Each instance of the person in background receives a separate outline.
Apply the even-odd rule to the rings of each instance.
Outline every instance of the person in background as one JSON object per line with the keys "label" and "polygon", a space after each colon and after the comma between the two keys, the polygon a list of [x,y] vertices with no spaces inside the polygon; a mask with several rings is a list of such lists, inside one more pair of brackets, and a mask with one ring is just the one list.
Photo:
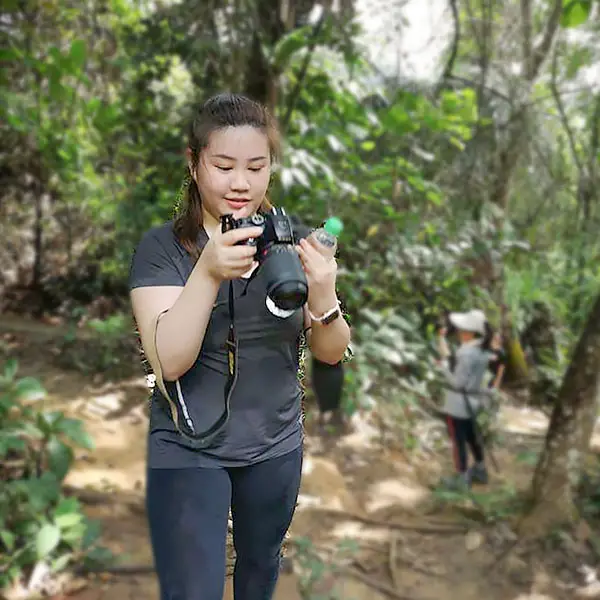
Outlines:
{"label": "person in background", "polygon": [[[449,314],[448,319],[459,342],[459,346],[452,361],[449,347],[446,338],[447,330],[444,326],[439,332],[439,350],[443,373],[446,379],[446,386],[443,406],[441,412],[445,415],[448,431],[452,444],[456,474],[452,477],[444,479],[444,483],[450,487],[470,487],[472,483],[486,484],[488,480],[483,444],[477,430],[476,415],[484,406],[484,396],[486,392],[484,377],[489,365],[491,354],[492,331],[482,310],[475,309],[464,313],[454,312]],[[470,449],[475,462],[473,466],[468,467],[468,449]]]}
{"label": "person in background", "polygon": [[500,389],[505,371],[506,363],[506,354],[503,348],[503,342],[502,335],[497,331],[492,338],[490,346],[491,354],[489,364],[489,369],[492,375],[487,386],[491,389]]}

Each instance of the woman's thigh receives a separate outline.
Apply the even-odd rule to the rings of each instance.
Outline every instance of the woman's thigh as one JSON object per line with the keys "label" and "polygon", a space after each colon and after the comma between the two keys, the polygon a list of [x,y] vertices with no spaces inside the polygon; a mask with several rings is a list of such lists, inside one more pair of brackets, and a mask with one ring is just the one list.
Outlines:
{"label": "woman's thigh", "polygon": [[225,575],[225,563],[227,522],[231,493],[230,478],[224,469],[187,468],[183,469],[149,469],[147,485],[147,510],[153,554],[161,591],[161,600],[222,600]]}
{"label": "woman's thigh", "polygon": [[256,565],[267,564],[278,557],[280,546],[289,527],[294,513],[300,486],[303,454],[302,446],[283,456],[239,469],[229,469],[232,483],[232,516],[234,520],[234,542],[238,558]]}

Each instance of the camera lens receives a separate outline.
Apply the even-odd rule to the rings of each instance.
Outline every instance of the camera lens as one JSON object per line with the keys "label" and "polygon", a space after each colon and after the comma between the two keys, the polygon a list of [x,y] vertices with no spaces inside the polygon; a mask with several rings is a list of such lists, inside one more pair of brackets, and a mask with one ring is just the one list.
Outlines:
{"label": "camera lens", "polygon": [[269,292],[269,296],[277,307],[283,310],[294,310],[303,306],[307,300],[308,292],[308,288],[304,282],[295,280],[297,281],[287,281],[274,285]]}
{"label": "camera lens", "polygon": [[295,310],[304,305],[308,296],[308,287],[306,278],[299,257],[291,245],[276,245],[270,247],[263,260],[262,268],[267,286],[267,294],[278,308],[285,310]]}

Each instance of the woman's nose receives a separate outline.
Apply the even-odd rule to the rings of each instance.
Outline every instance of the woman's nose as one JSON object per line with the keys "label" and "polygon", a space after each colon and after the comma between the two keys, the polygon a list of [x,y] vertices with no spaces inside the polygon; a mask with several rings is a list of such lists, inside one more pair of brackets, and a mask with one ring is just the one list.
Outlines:
{"label": "woman's nose", "polygon": [[243,171],[239,170],[235,170],[233,176],[231,183],[231,189],[237,191],[244,191],[248,190],[250,186],[248,180]]}

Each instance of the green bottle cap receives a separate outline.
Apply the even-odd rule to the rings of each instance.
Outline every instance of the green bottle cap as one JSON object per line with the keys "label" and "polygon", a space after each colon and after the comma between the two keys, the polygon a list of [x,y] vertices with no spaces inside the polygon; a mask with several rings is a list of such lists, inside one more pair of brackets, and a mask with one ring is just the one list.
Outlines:
{"label": "green bottle cap", "polygon": [[342,222],[339,218],[335,217],[331,217],[324,223],[324,229],[329,233],[337,237],[342,231],[344,227]]}

